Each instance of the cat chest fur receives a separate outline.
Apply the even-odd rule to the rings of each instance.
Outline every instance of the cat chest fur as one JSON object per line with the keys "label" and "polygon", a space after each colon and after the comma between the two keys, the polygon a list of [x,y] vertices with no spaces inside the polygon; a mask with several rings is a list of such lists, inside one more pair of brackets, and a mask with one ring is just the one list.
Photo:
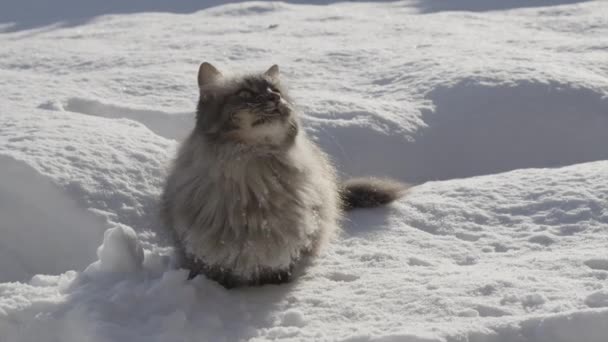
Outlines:
{"label": "cat chest fur", "polygon": [[207,180],[202,182],[197,176],[190,183],[189,190],[182,193],[184,200],[191,199],[190,208],[177,215],[178,221],[176,227],[182,237],[186,253],[205,264],[229,270],[245,278],[254,278],[266,269],[279,270],[287,270],[306,251],[311,249],[316,233],[320,228],[319,209],[323,202],[317,191],[309,186],[311,174],[310,170],[292,165],[288,159],[271,156],[250,158],[219,158],[213,162],[222,164],[211,168],[202,165],[195,165],[192,174],[200,175]]}

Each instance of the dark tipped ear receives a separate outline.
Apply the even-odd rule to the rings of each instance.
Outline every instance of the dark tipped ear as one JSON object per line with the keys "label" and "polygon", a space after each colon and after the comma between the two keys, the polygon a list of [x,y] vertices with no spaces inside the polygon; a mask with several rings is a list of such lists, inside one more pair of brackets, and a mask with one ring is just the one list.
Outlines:
{"label": "dark tipped ear", "polygon": [[265,72],[265,75],[269,76],[273,78],[277,78],[279,75],[279,69],[278,65],[274,64]]}
{"label": "dark tipped ear", "polygon": [[200,65],[198,75],[198,83],[199,87],[209,84],[213,82],[222,76],[221,72],[218,71],[214,66],[207,62],[205,62]]}

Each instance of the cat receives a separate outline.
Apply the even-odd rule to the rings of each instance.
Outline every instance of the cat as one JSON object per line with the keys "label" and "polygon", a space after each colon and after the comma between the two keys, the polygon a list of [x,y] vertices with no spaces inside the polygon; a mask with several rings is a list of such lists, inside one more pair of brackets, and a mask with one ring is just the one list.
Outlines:
{"label": "cat", "polygon": [[200,93],[194,130],[181,145],[163,190],[161,201],[161,217],[174,237],[181,266],[190,269],[190,278],[202,273],[227,288],[290,282],[294,268],[318,254],[337,232],[343,211],[361,207],[372,207],[388,203],[402,196],[408,187],[404,184],[386,179],[367,178],[355,179],[339,184],[335,169],[328,157],[301,129],[297,111],[285,88],[280,81],[278,65],[274,65],[263,73],[229,77],[224,75],[208,62],[200,64],[198,79]]}

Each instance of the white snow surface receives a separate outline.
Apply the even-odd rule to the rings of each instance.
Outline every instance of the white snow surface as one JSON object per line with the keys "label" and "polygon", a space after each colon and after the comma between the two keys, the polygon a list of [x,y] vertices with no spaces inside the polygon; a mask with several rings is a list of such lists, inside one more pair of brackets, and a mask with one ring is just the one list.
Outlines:
{"label": "white snow surface", "polygon": [[[43,341],[330,341],[537,342],[608,341],[608,5],[607,1],[429,0],[372,3],[319,1],[221,3],[217,1],[98,2],[25,0],[0,4],[0,338],[0,342]],[[197,96],[196,71],[201,61],[208,61],[227,72],[262,71],[277,62],[299,106],[306,130],[330,154],[344,177],[364,175],[389,176],[415,184],[408,196],[382,209],[352,211],[345,217],[342,235],[296,280],[287,285],[227,290],[201,276],[188,282],[187,271],[172,267],[172,253],[157,218],[157,201],[167,168],[179,140],[191,129]]]}

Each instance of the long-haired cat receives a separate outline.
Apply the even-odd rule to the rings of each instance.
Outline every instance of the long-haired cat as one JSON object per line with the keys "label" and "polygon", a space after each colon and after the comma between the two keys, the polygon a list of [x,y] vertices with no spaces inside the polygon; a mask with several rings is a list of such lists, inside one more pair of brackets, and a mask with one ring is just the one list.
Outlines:
{"label": "long-haired cat", "polygon": [[393,181],[372,178],[351,180],[341,184],[337,182],[335,169],[326,155],[302,131],[294,104],[279,80],[279,69],[275,64],[264,73],[233,77],[225,76],[209,63],[204,63],[199,67],[198,80],[200,95],[197,110],[196,124],[190,136],[183,142],[166,183],[162,197],[162,215],[165,225],[172,230],[183,267],[190,268],[191,277],[201,272],[228,288],[238,286],[288,282],[294,267],[304,262],[308,257],[316,255],[337,232],[342,211],[360,207],[371,207],[387,203],[402,195],[407,186]]}

